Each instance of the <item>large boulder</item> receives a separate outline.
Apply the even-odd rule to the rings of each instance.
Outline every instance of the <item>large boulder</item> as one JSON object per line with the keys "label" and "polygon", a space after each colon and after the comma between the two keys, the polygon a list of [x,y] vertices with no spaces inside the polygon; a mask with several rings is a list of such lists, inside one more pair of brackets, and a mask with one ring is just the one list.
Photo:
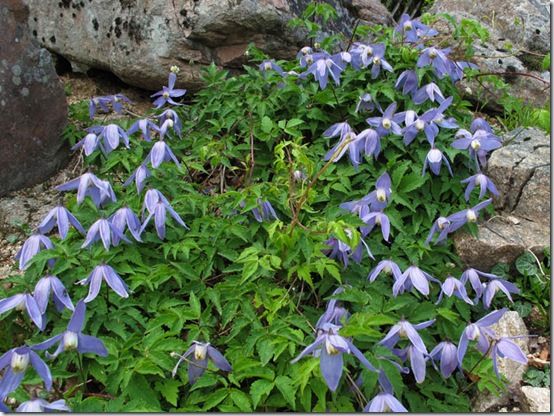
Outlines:
{"label": "large boulder", "polygon": [[[474,50],[473,62],[477,64],[483,73],[498,73],[508,85],[510,94],[533,106],[542,107],[549,101],[549,76],[541,73],[542,56],[550,52],[550,9],[548,0],[526,0],[507,2],[503,0],[435,0],[428,11],[432,14],[447,13],[459,22],[463,19],[474,19],[489,31],[490,37],[485,43],[476,39],[472,46]],[[481,78],[470,82],[462,80],[461,89],[467,99],[486,106],[489,110],[500,112],[504,109],[499,99],[504,95],[493,84]],[[453,28],[445,19],[440,19],[435,26],[441,33],[450,33]]]}
{"label": "large boulder", "polygon": [[456,250],[466,265],[487,271],[498,262],[511,263],[526,250],[531,250],[539,257],[543,257],[543,252],[550,244],[550,140],[546,133],[536,128],[519,128],[507,134],[504,138],[504,146],[492,153],[487,165],[486,173],[497,187],[501,195],[493,201],[498,211],[494,217],[480,223],[478,239],[464,232],[456,234],[454,240]]}
{"label": "large boulder", "polygon": [[550,413],[550,389],[542,387],[522,386],[523,399],[522,403],[523,410],[529,412],[533,412]]}
{"label": "large boulder", "polygon": [[500,38],[509,39],[515,46],[525,50],[538,52],[546,54],[550,51],[550,0],[520,0],[516,1],[494,0],[435,0],[429,11],[433,13],[449,13],[459,20],[463,18],[475,19],[498,34]]}
{"label": "large boulder", "polygon": [[[240,68],[246,62],[244,54],[249,43],[253,43],[275,58],[291,58],[306,41],[304,34],[287,26],[290,19],[299,16],[310,0],[175,0],[170,2],[166,0],[94,0],[25,0],[31,11],[29,23],[34,34],[44,46],[72,62],[110,71],[129,84],[148,89],[158,89],[167,82],[167,75],[172,65],[179,65],[181,69],[179,83],[189,88],[199,87],[201,69],[212,62],[227,68]],[[363,22],[385,24],[392,22],[392,16],[378,0],[328,0],[339,14],[339,18],[332,29],[349,34],[358,16]]]}
{"label": "large boulder", "polygon": [[41,49],[33,38],[27,24],[28,11],[21,0],[3,0],[0,4],[0,78],[0,110],[3,114],[0,118],[0,196],[16,189],[34,184],[44,180],[58,169],[68,157],[69,152],[61,135],[67,120],[67,106],[64,91],[55,72],[50,53],[46,49]]}

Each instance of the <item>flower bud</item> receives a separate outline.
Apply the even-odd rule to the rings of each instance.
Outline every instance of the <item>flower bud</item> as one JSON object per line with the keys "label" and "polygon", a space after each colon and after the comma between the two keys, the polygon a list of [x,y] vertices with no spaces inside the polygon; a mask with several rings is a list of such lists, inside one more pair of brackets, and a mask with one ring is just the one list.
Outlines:
{"label": "flower bud", "polygon": [[30,358],[29,353],[21,354],[14,352],[11,358],[11,362],[10,364],[13,371],[14,372],[22,372],[26,370],[29,364]]}
{"label": "flower bud", "polygon": [[74,332],[70,331],[66,331],[64,334],[63,339],[63,343],[65,350],[72,350],[77,349],[78,345],[78,335]]}
{"label": "flower bud", "polygon": [[315,42],[314,44],[314,48],[319,49],[321,45],[320,44],[319,42]]}

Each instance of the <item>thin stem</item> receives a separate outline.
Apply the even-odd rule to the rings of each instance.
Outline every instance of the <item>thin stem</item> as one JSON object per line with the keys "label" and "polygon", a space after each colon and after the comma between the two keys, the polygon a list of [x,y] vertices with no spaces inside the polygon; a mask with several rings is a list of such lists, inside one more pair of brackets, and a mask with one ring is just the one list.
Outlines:
{"label": "thin stem", "polygon": [[108,285],[105,285],[105,296],[107,308],[108,311],[110,307],[109,294],[109,290]]}
{"label": "thin stem", "polygon": [[343,149],[351,143],[352,139],[349,139],[340,145],[327,162],[316,174],[312,180],[308,185],[300,198],[297,203],[293,219],[291,223],[291,228],[290,233],[294,229],[295,225],[299,223],[299,219],[298,219],[300,211],[304,203],[306,202],[309,192],[313,187],[319,178],[328,168],[334,161],[335,157],[343,151]]}
{"label": "thin stem", "polygon": [[[489,346],[485,354],[482,355],[482,356],[475,364],[468,373],[468,374],[472,374],[479,364],[483,362],[488,356],[489,354],[496,342],[497,341],[493,340],[490,342]],[[461,392],[463,393],[467,392],[477,381],[477,380],[472,382]]]}
{"label": "thin stem", "polygon": [[86,391],[86,379],[83,366],[82,359],[81,355],[76,351],[78,367],[82,382],[83,392],[84,394]]}
{"label": "thin stem", "polygon": [[357,18],[355,24],[350,38],[347,46],[345,50],[348,51],[352,44],[353,44],[354,38],[356,34],[356,31],[360,22],[360,20],[361,19]]}

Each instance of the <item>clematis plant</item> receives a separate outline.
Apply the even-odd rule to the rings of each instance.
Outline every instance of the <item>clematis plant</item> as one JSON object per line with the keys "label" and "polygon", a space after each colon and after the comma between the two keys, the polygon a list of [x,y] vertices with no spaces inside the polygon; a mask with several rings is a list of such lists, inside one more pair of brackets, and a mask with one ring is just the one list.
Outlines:
{"label": "clematis plant", "polygon": [[[44,249],[51,249],[55,247],[48,237],[38,233],[33,233],[24,243],[22,247],[15,256],[16,260],[19,260],[19,269],[23,270],[27,269],[29,261],[37,254]],[[50,267],[54,265],[54,260],[49,260]]]}
{"label": "clematis plant", "polygon": [[21,383],[30,364],[43,381],[46,390],[50,390],[52,386],[52,376],[50,370],[44,361],[28,346],[22,346],[10,350],[4,353],[0,358],[0,370],[4,370],[3,376],[0,382],[0,401],[4,400],[8,394],[16,390]]}
{"label": "clematis plant", "polygon": [[39,398],[35,398],[22,403],[17,407],[16,412],[42,413],[43,412],[60,412],[62,411],[71,412],[71,409],[67,405],[64,399],[57,400],[50,403],[43,399]]}
{"label": "clematis plant", "polygon": [[30,318],[41,331],[44,329],[44,325],[41,310],[35,298],[29,293],[20,293],[7,298],[0,300],[0,314],[4,313],[13,309],[21,311],[25,310]]}
{"label": "clematis plant", "polygon": [[56,225],[61,238],[66,239],[68,232],[71,224],[77,231],[83,235],[85,234],[85,230],[76,218],[68,209],[61,205],[58,205],[47,214],[37,228],[40,233],[44,234],[49,233]]}
{"label": "clematis plant", "polygon": [[106,264],[100,264],[94,268],[88,277],[78,282],[81,285],[89,285],[89,291],[87,296],[84,300],[85,304],[95,299],[100,291],[102,282],[103,281],[117,294],[122,298],[126,298],[129,296],[128,291],[128,287],[124,281],[119,276],[112,267]]}

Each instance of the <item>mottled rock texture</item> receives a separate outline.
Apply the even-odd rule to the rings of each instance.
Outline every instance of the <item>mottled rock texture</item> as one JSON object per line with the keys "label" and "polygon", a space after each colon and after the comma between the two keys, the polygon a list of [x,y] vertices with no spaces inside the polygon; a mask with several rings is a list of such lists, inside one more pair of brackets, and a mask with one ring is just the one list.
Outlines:
{"label": "mottled rock texture", "polygon": [[[190,88],[200,87],[201,69],[212,62],[227,68],[239,68],[246,62],[244,53],[249,43],[254,43],[274,58],[289,58],[295,55],[298,49],[305,41],[305,35],[289,28],[288,21],[303,11],[310,0],[93,0],[25,0],[32,12],[28,23],[42,45],[76,63],[110,71],[129,84],[148,89],[158,89],[167,82],[167,74],[171,65],[179,65],[181,69],[179,80],[181,85]],[[326,0],[335,6],[340,18],[333,29],[350,34],[356,17],[370,23],[389,24],[392,20],[391,15],[378,0]]]}
{"label": "mottled rock texture", "polygon": [[50,53],[46,49],[41,49],[32,36],[27,23],[29,12],[21,0],[3,0],[0,4],[0,78],[0,132],[0,196],[9,191],[41,182],[56,171],[68,157],[69,152],[61,135],[67,119],[67,107],[64,91],[55,72]]}
{"label": "mottled rock texture", "polygon": [[498,213],[492,218],[479,224],[479,237],[475,238],[466,233],[458,233],[454,239],[456,250],[466,265],[487,271],[498,262],[511,263],[527,249],[532,250],[538,257],[542,257],[544,249],[550,245],[550,140],[544,131],[533,128],[523,129],[519,128],[506,135],[503,141],[504,146],[493,152],[488,162],[486,174],[493,180],[501,195],[493,200]]}
{"label": "mottled rock texture", "polygon": [[[502,73],[504,79],[510,86],[510,94],[532,105],[541,107],[549,101],[550,92],[548,83],[541,81],[540,64],[542,60],[540,55],[550,52],[550,9],[548,0],[527,0],[515,1],[493,0],[435,0],[429,10],[432,14],[447,13],[453,16],[458,22],[464,19],[475,19],[489,31],[490,37],[484,44],[478,40],[473,44],[475,55],[471,60],[480,67],[482,72]],[[503,112],[503,106],[497,102],[502,95],[494,86],[487,82],[472,82],[462,81],[463,90],[468,90],[467,97],[487,106],[490,110]],[[437,25],[438,30],[447,34],[451,27],[442,20]],[[530,73],[533,77],[517,75],[512,73]],[[479,96],[475,93],[483,88]]]}
{"label": "mottled rock texture", "polygon": [[546,388],[527,386],[522,386],[523,400],[522,402],[523,406],[523,410],[527,412],[541,412],[550,413],[550,389]]}

